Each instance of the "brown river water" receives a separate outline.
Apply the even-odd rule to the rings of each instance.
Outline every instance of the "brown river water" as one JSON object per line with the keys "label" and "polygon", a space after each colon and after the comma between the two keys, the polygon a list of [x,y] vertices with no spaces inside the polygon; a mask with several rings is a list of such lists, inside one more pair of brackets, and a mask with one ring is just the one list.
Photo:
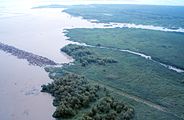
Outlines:
{"label": "brown river water", "polygon": [[[30,9],[24,13],[16,14],[12,13],[5,16],[0,16],[0,42],[17,47],[17,48],[45,57],[58,63],[68,63],[73,61],[73,59],[65,54],[60,52],[60,48],[72,42],[68,41],[63,32],[65,28],[90,28],[97,27],[101,28],[103,25],[92,23],[79,17],[73,17],[61,11],[64,9]],[[48,73],[45,72],[43,68],[38,67],[29,65],[26,60],[21,60],[16,57],[2,51],[0,51],[0,68],[1,66],[0,75],[0,120],[52,120],[52,114],[55,109],[52,105],[53,98],[48,94],[40,92],[42,84],[46,84],[52,81],[48,78]]]}

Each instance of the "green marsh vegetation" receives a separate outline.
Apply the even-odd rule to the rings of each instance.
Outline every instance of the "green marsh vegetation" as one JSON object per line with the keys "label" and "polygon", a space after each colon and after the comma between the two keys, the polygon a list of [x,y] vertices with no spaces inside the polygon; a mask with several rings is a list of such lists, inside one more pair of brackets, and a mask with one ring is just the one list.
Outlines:
{"label": "green marsh vegetation", "polygon": [[70,37],[71,41],[82,42],[91,45],[95,45],[99,44],[103,46],[117,48],[122,49],[126,49],[131,50],[137,52],[143,53],[150,56],[154,59],[163,63],[171,65],[184,69],[184,46],[183,48],[184,42],[184,34],[182,33],[174,33],[170,32],[170,33],[166,32],[147,30],[123,28],[110,28],[108,29],[71,29],[67,32],[66,36]]}
{"label": "green marsh vegetation", "polygon": [[[54,81],[47,85],[42,85],[42,92],[46,92],[51,94],[54,98],[53,105],[56,106],[56,110],[53,114],[53,117],[60,119],[69,119],[90,120],[131,120],[134,116],[134,109],[127,104],[123,102],[119,99],[115,99],[111,91],[107,89],[107,88],[96,83],[92,82],[83,76],[63,70],[60,68],[45,68],[46,72],[50,72],[50,76]],[[82,46],[72,45],[71,44],[61,49],[63,51],[74,58],[79,63],[81,67],[86,67],[92,64],[100,66],[104,66],[108,64],[114,64],[118,62],[114,59],[100,56],[86,47]],[[54,76],[51,74],[55,73]],[[67,66],[69,65],[64,65]]]}
{"label": "green marsh vegetation", "polygon": [[[88,44],[96,47],[79,46],[75,45],[69,45],[61,49],[61,50],[76,59],[72,65],[64,65],[63,68],[47,68],[49,75],[52,79],[61,79],[64,75],[63,71],[65,71],[76,74],[79,76],[84,76],[88,81],[91,87],[98,85],[100,86],[94,101],[90,102],[88,108],[81,107],[73,112],[71,113],[76,113],[72,119],[87,119],[91,120],[91,117],[100,119],[100,116],[104,118],[116,115],[118,119],[117,110],[112,106],[112,102],[116,97],[116,101],[122,101],[129,107],[129,112],[132,111],[131,107],[133,108],[134,114],[128,114],[134,120],[184,120],[184,74],[170,70],[153,61],[147,60],[139,56],[134,55],[116,50],[108,49],[102,49],[99,47],[104,47],[118,49],[126,49],[151,56],[154,60],[183,69],[184,69],[184,34],[182,33],[167,32],[128,28],[112,28],[104,29],[70,29],[66,32],[66,36],[70,38],[71,41],[74,41]],[[113,22],[134,24],[137,25],[145,25],[158,26],[162,28],[175,29],[183,28],[184,24],[182,14],[184,9],[182,7],[162,6],[127,5],[78,5],[74,6],[71,6],[63,11],[74,16],[81,16],[85,19],[89,20],[94,19],[98,22],[105,23]],[[105,110],[100,111],[101,108],[105,108]],[[122,112],[125,117],[127,113]],[[109,107],[111,111],[106,111]],[[98,114],[94,114],[94,109],[96,112]]]}
{"label": "green marsh vegetation", "polygon": [[111,22],[120,23],[129,23],[145,25],[161,26],[167,28],[175,29],[184,28],[184,20],[183,22],[184,16],[182,15],[184,12],[184,10],[182,6],[168,6],[142,5],[138,5],[118,4],[109,4],[111,5],[105,4],[100,4],[102,5],[96,4],[91,5],[77,5],[66,7],[68,8],[63,11],[73,16],[77,16],[77,17],[81,16],[85,19],[90,20],[96,19],[98,23],[107,23]]}
{"label": "green marsh vegetation", "polygon": [[[125,100],[129,103],[132,104],[135,109],[135,119],[141,119],[145,118],[152,119],[158,118],[163,119],[183,119],[183,115],[184,103],[182,100],[184,97],[183,92],[184,88],[182,82],[184,78],[183,74],[178,73],[170,70],[153,62],[137,56],[131,54],[125,53],[118,51],[113,51],[109,49],[104,49],[89,47],[84,47],[84,52],[87,48],[87,50],[98,55],[99,58],[110,57],[118,62],[115,63],[102,65],[96,64],[89,64],[86,66],[82,66],[79,60],[75,60],[74,65],[68,66],[64,66],[63,69],[89,78],[90,80],[104,85],[111,88],[115,91],[117,90],[123,92],[127,93],[142,99],[143,100],[151,102],[162,107],[167,110],[162,111],[155,109],[150,106],[145,109],[145,106],[141,103],[137,103],[133,102],[129,99]],[[69,45],[61,50],[71,48],[78,46],[76,45]],[[150,109],[152,109],[156,112],[149,113]],[[81,49],[79,49],[74,52],[81,51]],[[75,54],[71,54],[75,59]],[[120,97],[119,97],[121,99],[125,99]],[[142,114],[142,116],[138,115]],[[116,94],[116,92],[113,93]]]}
{"label": "green marsh vegetation", "polygon": [[[100,100],[116,98],[115,101],[123,101],[125,106],[131,106],[128,113],[133,110],[133,114],[129,114],[131,119],[139,120],[145,119],[152,120],[156,119],[160,120],[164,120],[173,119],[178,120],[182,119],[184,102],[182,101],[183,97],[183,85],[181,81],[183,79],[183,75],[169,70],[157,64],[140,57],[126,53],[115,51],[108,49],[104,49],[96,48],[74,45],[69,45],[61,49],[76,59],[72,65],[64,65],[63,68],[46,68],[46,71],[49,72],[49,76],[54,80],[51,85],[43,86],[43,91],[50,93],[55,97],[53,104],[57,107],[56,111],[52,116],[59,117],[63,117],[70,119],[90,119],[94,117],[97,118],[101,117],[105,118],[109,116],[117,115],[117,119],[120,114],[113,114],[117,112],[112,106],[108,112],[104,115],[103,111],[99,112],[97,108],[101,104]],[[67,99],[57,96],[57,94],[62,94],[58,96],[63,96],[63,92],[67,93],[69,87],[70,89],[74,87],[73,91],[77,92],[81,86],[85,88],[82,95],[88,95],[90,94],[85,94],[86,90],[85,86],[89,86],[90,90],[95,91],[92,95],[94,97],[86,97],[91,99],[86,100],[89,102],[83,106],[82,104],[78,105],[71,105],[78,107],[67,108],[68,112],[66,116],[60,111],[67,111],[63,108],[63,104],[68,107],[72,104],[83,103],[78,101],[73,103],[68,101],[74,101],[72,97],[79,98],[75,96],[66,97]],[[85,59],[91,55],[99,59],[110,58],[117,62],[113,63],[107,63],[103,65],[93,62],[83,66],[80,59]],[[62,82],[68,80],[74,82],[73,84],[65,82],[65,84]],[[92,113],[93,109],[97,110],[96,114]],[[109,106],[109,102],[105,103],[101,102],[107,106]],[[80,81],[87,81],[85,82],[77,82],[80,84],[75,83],[79,80]],[[84,54],[87,50],[89,54]],[[69,74],[65,75],[66,70]],[[128,95],[132,95],[134,97],[129,97]],[[77,57],[79,53],[81,56]],[[67,102],[62,103],[63,100]],[[121,113],[124,114],[126,117],[126,113]],[[75,89],[75,84],[77,85]],[[64,91],[63,90],[66,87]]]}

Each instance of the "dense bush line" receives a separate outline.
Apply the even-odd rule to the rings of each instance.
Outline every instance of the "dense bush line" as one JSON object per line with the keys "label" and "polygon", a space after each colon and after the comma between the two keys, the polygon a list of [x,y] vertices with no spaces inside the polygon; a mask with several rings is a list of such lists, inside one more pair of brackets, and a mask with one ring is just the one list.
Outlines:
{"label": "dense bush line", "polygon": [[85,46],[81,46],[72,44],[69,44],[69,45],[61,49],[61,51],[62,51],[73,57],[75,60],[80,62],[82,66],[85,66],[89,64],[95,63],[99,65],[104,65],[108,63],[117,63],[117,61],[112,58],[102,57],[97,56],[96,54],[86,47]]}
{"label": "dense bush line", "polygon": [[64,76],[59,79],[54,80],[51,84],[46,85],[42,85],[42,92],[47,92],[51,94],[51,95],[55,97],[54,102],[53,100],[53,105],[57,107],[56,111],[54,112],[53,117],[59,118],[61,117],[66,118],[75,116],[80,108],[85,107],[86,107],[91,103],[89,102],[96,101],[94,100],[98,97],[97,93],[99,89],[99,86],[90,86],[86,79],[83,77],[75,74],[67,73]]}
{"label": "dense bush line", "polygon": [[134,110],[131,108],[127,106],[123,103],[115,100],[115,99],[111,97],[107,97],[107,96],[105,97],[100,100],[99,101],[97,105],[96,103],[96,105],[92,107],[91,111],[87,112],[83,117],[82,120],[131,120],[133,118]]}
{"label": "dense bush line", "polygon": [[[115,120],[116,118],[120,120],[124,120],[122,119],[128,120],[132,118],[133,114],[133,109],[132,109],[124,104],[117,101],[113,99],[113,98],[106,95],[107,91],[106,89],[101,87],[98,85],[94,85],[89,83],[87,79],[85,79],[85,77],[71,73],[65,73],[63,76],[58,79],[56,79],[51,83],[47,85],[42,85],[42,92],[46,92],[52,94],[50,95],[54,96],[53,105],[56,106],[56,110],[53,114],[53,117],[58,118],[71,118],[77,115],[80,110],[83,109],[87,108],[91,108],[90,111],[84,114],[80,120],[110,120]],[[91,107],[91,103],[98,103],[92,107]]]}

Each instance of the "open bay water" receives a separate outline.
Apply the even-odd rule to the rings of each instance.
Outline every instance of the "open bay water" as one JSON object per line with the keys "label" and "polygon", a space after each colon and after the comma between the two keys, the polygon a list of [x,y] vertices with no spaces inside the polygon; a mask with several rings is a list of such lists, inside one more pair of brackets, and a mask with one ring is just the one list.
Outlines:
{"label": "open bay water", "polygon": [[[0,117],[1,120],[54,120],[52,114],[56,108],[52,106],[52,102],[53,98],[50,95],[40,92],[41,88],[41,85],[51,82],[47,74],[44,69],[36,66],[30,66],[26,60],[20,60],[15,57],[0,51],[0,64],[1,68],[0,73]],[[18,35],[23,35],[24,30],[21,30],[19,22],[20,24],[21,22],[25,29],[29,29],[29,25],[26,24],[24,20],[25,20],[27,16],[31,15],[30,8],[26,6],[19,7],[15,5],[11,2],[9,3],[5,3],[1,2],[0,7],[0,25],[1,31],[0,29],[1,42],[3,41],[11,44],[16,46],[16,41],[19,37],[21,39],[26,39]],[[28,17],[27,20],[31,20]],[[10,39],[7,38],[10,37]]]}
{"label": "open bay water", "polygon": [[[40,56],[46,57],[58,63],[68,63],[74,60],[73,59],[60,51],[60,47],[61,48],[68,44],[73,42],[66,40],[68,39],[63,32],[64,32],[64,29],[75,28],[92,28],[96,27],[103,28],[103,24],[92,23],[79,17],[73,17],[70,15],[62,12],[63,8],[55,9],[32,9],[32,7],[41,4],[24,4],[20,2],[18,5],[15,0],[14,2],[6,2],[0,4],[0,42],[10,45],[22,50],[33,53]],[[24,60],[20,60],[16,57],[2,51],[0,51],[0,64],[1,68],[0,73],[0,119],[5,120],[52,120],[52,114],[56,108],[52,104],[53,99],[50,95],[40,92],[42,84],[46,84],[53,81],[49,79],[48,74],[43,70],[45,69],[35,66],[30,66],[29,63]],[[46,3],[41,3],[42,6]]]}
{"label": "open bay water", "polygon": [[37,119],[44,120],[52,120],[52,113],[53,113],[55,109],[52,105],[52,101],[53,99],[50,95],[43,93],[40,92],[41,88],[40,86],[51,81],[48,76],[46,72],[42,68],[34,66],[29,66],[27,62],[27,61],[17,59],[16,57],[12,56],[1,51],[0,52],[0,64],[1,68],[0,73],[0,107],[0,119],[3,120],[39,120]]}
{"label": "open bay water", "polygon": [[[66,27],[69,23],[65,22],[71,17],[65,14],[60,16],[61,12],[61,9],[57,10],[46,10],[48,9],[40,10],[36,10],[30,9],[34,6],[21,6],[21,3],[18,7],[17,5],[10,2],[11,3],[4,3],[0,4],[0,41],[16,47],[26,51],[28,51],[41,56],[49,58],[60,63],[64,63],[71,62],[73,59],[60,52],[60,48],[64,46],[70,42],[65,41],[65,37],[62,33],[62,25]],[[7,54],[0,50],[0,64],[1,68],[0,73],[0,120],[50,120],[54,119],[52,115],[55,109],[52,104],[53,98],[49,95],[45,93],[40,93],[41,85],[46,84],[52,81],[48,76],[44,69],[36,66],[30,66],[27,61],[18,59],[14,56]]]}

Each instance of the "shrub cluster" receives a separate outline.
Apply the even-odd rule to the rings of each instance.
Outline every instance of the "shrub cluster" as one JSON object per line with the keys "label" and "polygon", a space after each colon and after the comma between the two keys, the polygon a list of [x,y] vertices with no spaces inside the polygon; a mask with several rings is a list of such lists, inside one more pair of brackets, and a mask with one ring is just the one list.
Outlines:
{"label": "shrub cluster", "polygon": [[53,117],[58,118],[62,117],[63,118],[69,118],[75,116],[80,108],[85,107],[86,107],[98,97],[97,93],[99,89],[100,89],[98,85],[90,85],[84,77],[74,74],[69,73],[65,73],[65,75],[59,79],[54,80],[53,82],[47,85],[42,85],[42,92],[47,92],[51,94],[51,95],[55,97],[54,102],[53,100],[53,105],[56,106],[56,110],[53,115]]}
{"label": "shrub cluster", "polygon": [[[53,114],[53,117],[58,118],[69,118],[71,119],[78,114],[79,111],[83,108],[88,108],[89,112],[85,113],[81,118],[80,116],[80,120],[130,120],[133,116],[133,109],[129,107],[123,103],[116,100],[111,97],[110,96],[109,91],[105,87],[101,87],[98,85],[94,85],[89,83],[87,79],[86,79],[82,76],[71,73],[64,72],[62,77],[54,79],[54,81],[53,82],[48,84],[49,85],[42,85],[42,92],[46,92],[51,94],[54,98],[53,103],[54,106],[56,106],[56,110]],[[92,108],[92,103],[94,103]]]}
{"label": "shrub cluster", "polygon": [[69,45],[61,49],[61,51],[62,51],[73,57],[75,59],[80,62],[82,66],[85,66],[89,64],[95,63],[100,65],[104,65],[108,63],[117,63],[117,61],[111,58],[104,57],[100,57],[96,55],[96,54],[86,47],[84,46],[82,46],[70,44]]}
{"label": "shrub cluster", "polygon": [[107,97],[107,96],[103,98],[101,98],[101,100],[94,106],[93,106],[91,110],[85,114],[83,115],[82,120],[130,120],[132,119],[134,114],[134,110],[123,103],[115,100],[111,97]]}

